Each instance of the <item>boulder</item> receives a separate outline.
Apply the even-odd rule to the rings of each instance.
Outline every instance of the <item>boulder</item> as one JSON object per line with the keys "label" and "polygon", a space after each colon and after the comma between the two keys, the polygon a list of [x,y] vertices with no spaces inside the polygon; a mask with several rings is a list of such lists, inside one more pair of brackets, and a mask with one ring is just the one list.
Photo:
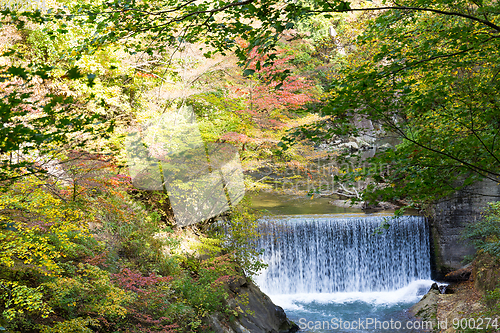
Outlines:
{"label": "boulder", "polygon": [[254,284],[243,277],[233,279],[228,284],[228,290],[230,297],[228,302],[231,308],[236,309],[238,316],[234,317],[229,320],[220,314],[213,314],[208,319],[208,323],[212,329],[217,333],[293,333],[298,331],[299,327],[288,319],[283,309],[272,302],[270,298],[266,295]]}
{"label": "boulder", "polygon": [[355,142],[347,142],[338,145],[338,148],[345,148],[350,150],[351,151],[355,151],[359,150],[359,147],[357,143]]}
{"label": "boulder", "polygon": [[371,143],[367,141],[360,138],[356,138],[358,139],[355,141],[361,150],[365,150],[372,149],[374,148],[373,143]]}
{"label": "boulder", "polygon": [[379,146],[378,147],[379,150],[386,150],[392,148],[392,146],[388,143],[384,143],[386,144],[383,144]]}
{"label": "boulder", "polygon": [[338,199],[340,200],[335,200],[329,201],[329,205],[330,204],[337,207],[346,208],[351,208],[364,209],[365,205],[364,202],[358,202],[353,204],[350,200],[342,200]]}
{"label": "boulder", "polygon": [[414,316],[424,321],[431,321],[436,322],[437,315],[437,311],[439,298],[441,293],[440,292],[439,287],[435,282],[429,291],[417,304],[413,305],[410,309],[410,313]]}

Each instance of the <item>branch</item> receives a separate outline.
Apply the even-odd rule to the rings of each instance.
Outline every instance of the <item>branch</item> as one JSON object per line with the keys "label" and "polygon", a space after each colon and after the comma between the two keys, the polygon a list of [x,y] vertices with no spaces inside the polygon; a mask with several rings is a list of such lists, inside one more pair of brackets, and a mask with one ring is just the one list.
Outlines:
{"label": "branch", "polygon": [[[474,120],[473,109],[472,105],[468,104],[468,106],[470,117],[471,125],[470,129],[473,134],[479,141],[484,148],[485,148],[489,155],[491,155],[500,166],[500,161],[498,157],[494,154],[494,150],[490,150],[489,148],[481,138],[474,127]],[[470,89],[470,85],[466,85],[468,86],[466,87]],[[472,95],[471,91],[470,93],[469,91],[470,95]],[[494,148],[494,144],[493,147],[491,148]]]}
{"label": "branch", "polygon": [[420,11],[431,12],[443,15],[452,16],[456,16],[466,18],[483,24],[495,30],[500,33],[500,26],[497,25],[491,22],[471,15],[465,14],[459,12],[447,11],[430,8],[413,7],[401,6],[386,6],[384,7],[356,8],[351,8],[343,10],[339,9],[332,8],[332,10],[313,10],[308,12],[314,13],[337,12],[341,13],[344,12],[369,11],[392,10],[415,11]]}
{"label": "branch", "polygon": [[479,44],[474,46],[467,49],[452,53],[443,55],[435,56],[415,62],[408,65],[400,68],[387,74],[381,77],[385,77],[389,75],[394,75],[399,72],[415,66],[416,65],[423,63],[432,61],[438,59],[452,57],[468,52],[475,49],[478,45],[483,44],[495,38],[497,38],[500,36],[491,36],[491,37],[483,41]]}
{"label": "branch", "polygon": [[192,3],[198,1],[196,0],[191,0],[187,2],[174,8],[157,12],[151,12],[149,11],[132,8],[121,8],[121,9],[105,11],[97,13],[96,12],[88,11],[87,13],[81,14],[51,14],[51,16],[59,15],[66,16],[85,16],[89,14],[98,15],[106,14],[123,13],[127,12],[132,11],[154,16],[177,11],[183,8]]}
{"label": "branch", "polygon": [[500,173],[494,172],[480,167],[467,162],[463,160],[449,154],[445,152],[437,150],[431,147],[425,145],[413,139],[409,138],[403,130],[394,124],[390,123],[388,125],[398,132],[403,138],[416,145],[426,150],[431,151],[440,155],[445,156],[459,163],[461,163],[468,167],[473,171],[486,178],[493,180],[496,180],[486,175],[494,175],[492,176],[500,177]]}
{"label": "branch", "polygon": [[[462,187],[462,188],[454,186],[450,183],[445,180],[444,181],[448,187],[449,187],[455,192],[459,191],[465,194],[472,196],[491,197],[496,198],[500,198],[500,195],[491,194],[487,194],[473,191],[469,190],[465,187]],[[455,199],[454,198],[453,196],[446,200],[446,201]],[[440,199],[438,200],[442,200],[444,199]]]}
{"label": "branch", "polygon": [[341,191],[333,191],[327,194],[323,193],[320,193],[321,196],[328,196],[334,194],[341,196],[352,198],[362,199],[362,198],[358,191],[353,186],[353,191],[348,190],[342,183],[339,183],[340,187],[341,187]]}
{"label": "branch", "polygon": [[[171,20],[165,23],[155,26],[155,28],[157,28],[170,25],[170,24],[183,21],[188,18],[199,14],[212,14],[220,12],[232,7],[243,6],[251,3],[255,1],[256,0],[244,0],[246,1],[236,2],[232,3],[222,7],[213,9],[212,10],[196,11],[189,13],[177,18]],[[136,31],[144,31],[149,30],[152,28],[150,27],[147,28],[138,30]]]}
{"label": "branch", "polygon": [[435,153],[439,155],[448,157],[452,160],[467,166],[470,170],[475,172],[481,176],[495,181],[495,179],[487,175],[491,175],[496,177],[500,177],[500,173],[484,169],[479,166],[470,163],[449,154],[445,152],[437,150],[431,147],[410,138],[401,127],[397,126],[390,117],[373,106],[369,104],[368,107],[370,107],[376,111],[380,114],[382,114],[385,119],[384,123],[391,128],[396,132],[403,138],[416,145],[424,149]]}

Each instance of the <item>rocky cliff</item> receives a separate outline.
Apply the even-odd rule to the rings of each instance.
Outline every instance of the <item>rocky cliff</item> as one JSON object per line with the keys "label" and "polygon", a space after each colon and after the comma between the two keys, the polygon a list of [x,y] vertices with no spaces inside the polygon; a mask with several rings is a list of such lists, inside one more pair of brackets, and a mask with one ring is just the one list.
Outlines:
{"label": "rocky cliff", "polygon": [[257,286],[243,277],[241,277],[230,282],[228,286],[229,298],[228,302],[231,308],[235,309],[238,315],[234,317],[227,318],[219,314],[214,314],[209,317],[208,322],[211,328],[217,333],[293,333],[298,331],[299,327],[294,323],[288,320],[284,311],[281,307],[275,305],[268,296],[263,293]]}
{"label": "rocky cliff", "polygon": [[452,197],[442,200],[434,206],[433,216],[430,220],[431,238],[431,250],[433,254],[434,267],[435,274],[434,279],[440,279],[449,272],[458,269],[463,266],[464,257],[475,253],[475,249],[460,238],[464,229],[467,224],[474,223],[480,216],[480,214],[488,202],[496,201],[500,199],[500,187],[497,182],[486,180],[475,184],[455,193]]}

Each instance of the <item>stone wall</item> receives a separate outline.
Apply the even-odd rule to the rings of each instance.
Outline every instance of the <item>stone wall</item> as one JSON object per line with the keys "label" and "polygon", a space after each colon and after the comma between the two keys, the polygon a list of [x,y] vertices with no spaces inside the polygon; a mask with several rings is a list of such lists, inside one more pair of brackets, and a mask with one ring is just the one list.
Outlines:
{"label": "stone wall", "polygon": [[463,266],[462,262],[465,256],[475,254],[475,249],[469,245],[461,238],[465,226],[476,221],[479,217],[481,212],[488,202],[500,200],[500,187],[498,183],[490,180],[484,180],[456,193],[452,197],[439,201],[434,207],[433,218],[430,219],[431,241],[431,247],[433,262],[434,279],[439,279],[449,272],[458,269]]}

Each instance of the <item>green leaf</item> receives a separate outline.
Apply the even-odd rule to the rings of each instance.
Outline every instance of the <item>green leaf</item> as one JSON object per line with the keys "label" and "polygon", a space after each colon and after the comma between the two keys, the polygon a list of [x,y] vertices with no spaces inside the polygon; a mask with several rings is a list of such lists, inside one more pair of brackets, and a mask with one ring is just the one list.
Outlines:
{"label": "green leaf", "polygon": [[243,74],[245,77],[252,76],[255,72],[255,70],[251,69],[245,69],[243,73]]}
{"label": "green leaf", "polygon": [[83,76],[83,75],[80,71],[78,67],[73,67],[67,72],[66,76],[70,79],[75,79],[82,78]]}
{"label": "green leaf", "polygon": [[93,87],[95,84],[94,80],[96,79],[96,75],[94,74],[87,74],[87,84],[89,87]]}
{"label": "green leaf", "polygon": [[24,67],[22,67],[12,66],[8,68],[7,72],[15,76],[18,76],[26,80],[28,78],[28,74]]}

